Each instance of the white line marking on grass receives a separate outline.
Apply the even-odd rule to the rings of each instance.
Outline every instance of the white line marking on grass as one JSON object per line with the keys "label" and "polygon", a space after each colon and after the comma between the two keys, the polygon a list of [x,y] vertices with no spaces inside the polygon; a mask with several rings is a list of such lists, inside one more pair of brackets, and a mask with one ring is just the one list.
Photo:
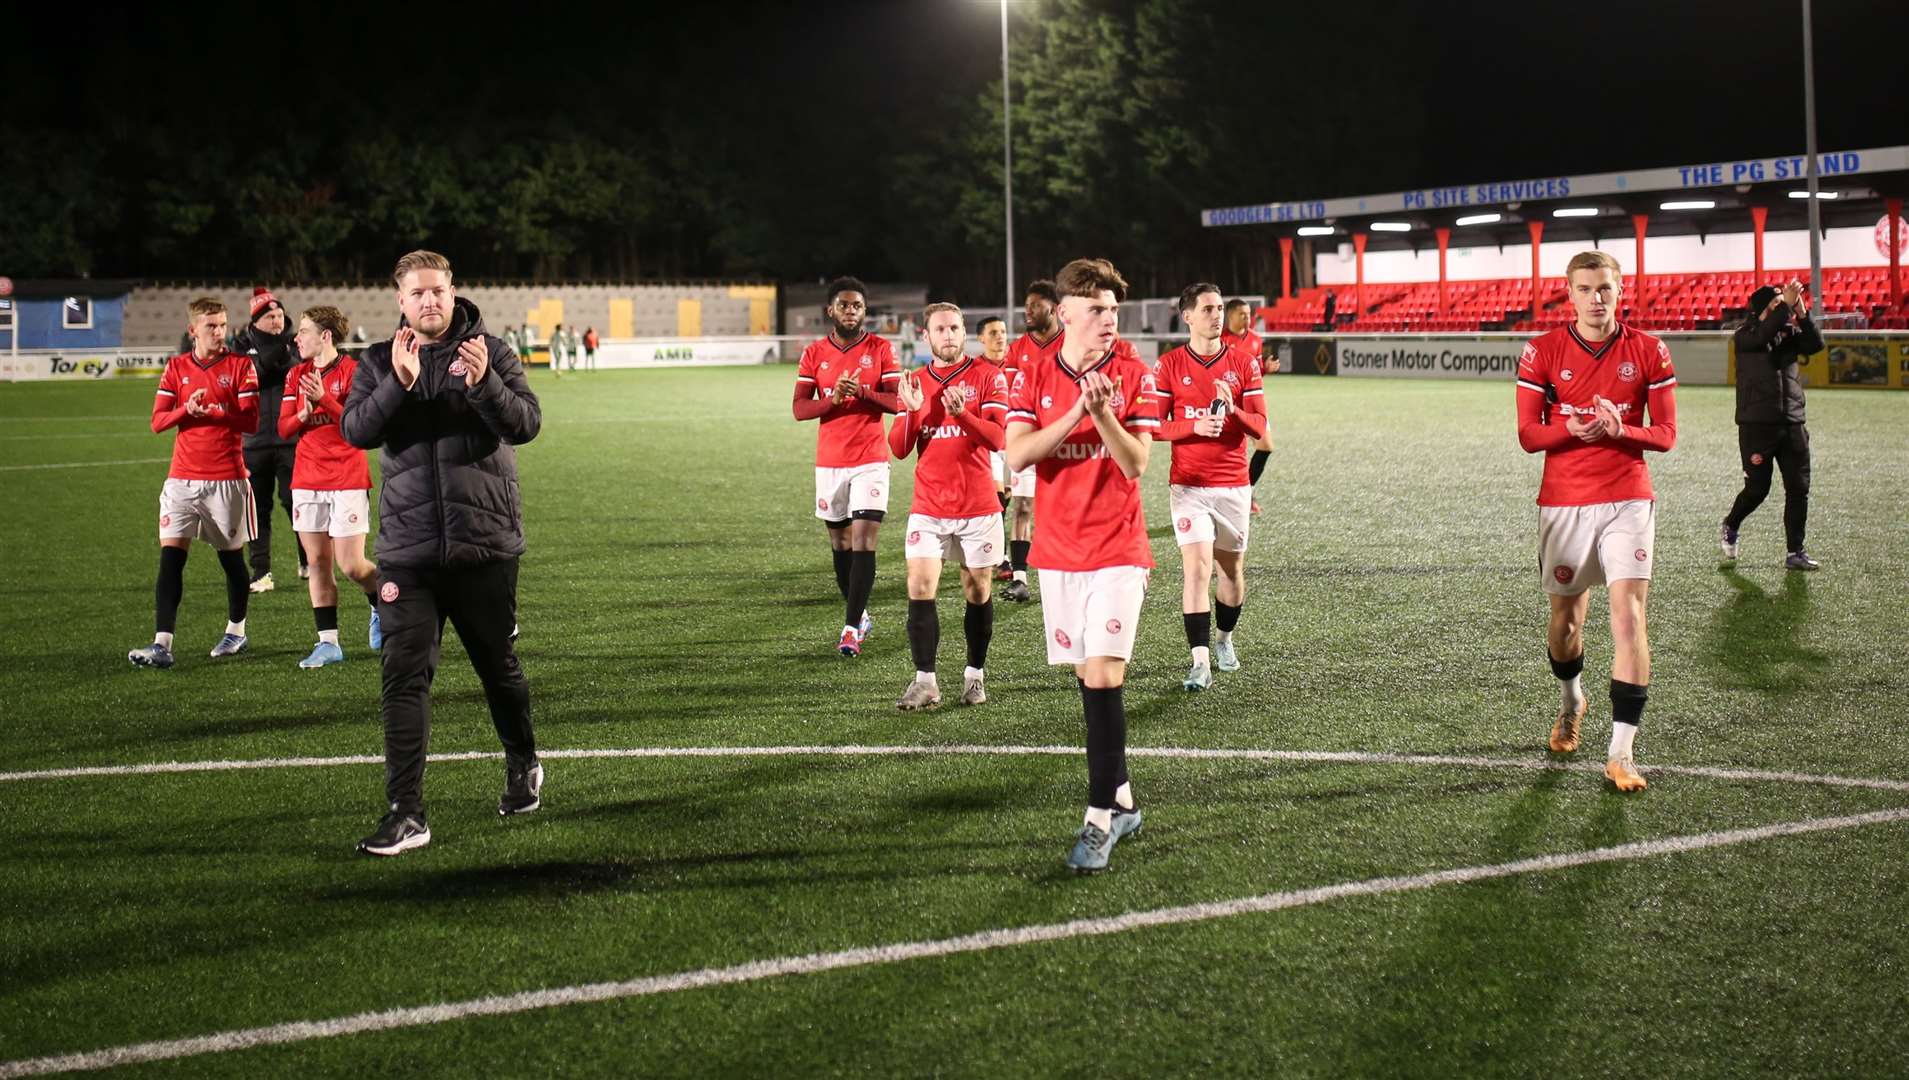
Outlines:
{"label": "white line marking on grass", "polygon": [[[1074,756],[1084,754],[1083,748],[1060,745],[1047,746],[954,744],[948,745],[824,745],[709,747],[657,747],[543,750],[539,756],[552,760],[636,758],[736,758],[790,756]],[[1428,766],[1573,772],[1602,775],[1602,763],[1556,761],[1543,758],[1507,758],[1371,752],[1159,747],[1128,747],[1129,757],[1174,759],[1278,761],[1323,764]],[[0,783],[32,780],[383,764],[381,755],[217,760],[75,767],[0,773]],[[1794,783],[1909,793],[1909,781],[1776,771],[1681,765],[1638,766],[1646,774],[1685,775],[1724,780]],[[429,763],[503,759],[502,752],[469,751],[428,755]]]}
{"label": "white line marking on grass", "polygon": [[206,1036],[132,1044],[93,1051],[0,1063],[0,1078],[97,1069],[379,1031],[421,1027],[473,1017],[507,1015],[555,1007],[637,998],[704,988],[1082,938],[1300,908],[1344,899],[1379,896],[1598,864],[1641,860],[1790,836],[1909,821],[1908,807],[1847,816],[1831,817],[1631,843],[1604,848],[1405,876],[1382,877],[1235,899],[1131,912],[1116,916],[984,931],[945,939],[899,943],[772,959],[617,982],[603,982],[222,1032]]}
{"label": "white line marking on grass", "polygon": [[0,471],[11,471],[61,469],[89,467],[132,465],[169,462],[171,458],[167,457],[134,459],[17,465],[0,466]]}
{"label": "white line marking on grass", "polygon": [[26,422],[61,423],[88,421],[119,421],[149,419],[150,413],[110,414],[67,416],[0,416],[0,424]]}
{"label": "white line marking on grass", "polygon": [[147,429],[125,431],[61,433],[42,432],[33,434],[13,435],[0,435],[0,441],[42,441],[58,439],[87,439],[92,440],[114,438],[155,438],[154,434]]}

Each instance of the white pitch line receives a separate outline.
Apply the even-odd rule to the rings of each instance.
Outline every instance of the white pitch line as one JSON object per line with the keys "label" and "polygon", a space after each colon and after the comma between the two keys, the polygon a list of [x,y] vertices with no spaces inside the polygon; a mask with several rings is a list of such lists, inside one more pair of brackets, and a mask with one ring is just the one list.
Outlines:
{"label": "white pitch line", "polygon": [[[638,758],[728,758],[797,756],[1075,756],[1085,753],[1081,747],[1063,746],[953,744],[949,745],[822,745],[711,747],[658,747],[544,750],[539,755],[550,760]],[[1207,760],[1248,760],[1330,764],[1421,766],[1573,772],[1602,775],[1602,764],[1590,762],[1563,762],[1540,758],[1503,758],[1373,752],[1161,747],[1128,747],[1129,757]],[[35,780],[383,764],[383,758],[375,755],[216,760],[77,767],[0,773],[0,783]],[[1909,781],[1891,779],[1670,764],[1639,766],[1645,774],[1685,775],[1724,780],[1792,783],[1909,793]],[[503,759],[502,752],[468,751],[428,755],[432,763]]]}
{"label": "white pitch line", "polygon": [[154,434],[148,430],[140,430],[99,432],[55,433],[45,432],[27,435],[0,435],[0,441],[34,441],[38,442],[61,439],[86,439],[91,440],[117,438],[154,438]]}
{"label": "white pitch line", "polygon": [[1630,843],[1605,848],[1412,875],[1375,878],[1227,900],[1130,912],[1117,916],[990,930],[944,939],[890,944],[772,959],[617,982],[601,982],[223,1032],[205,1036],[132,1044],[92,1051],[0,1063],[0,1079],[69,1071],[92,1070],[364,1033],[428,1026],[472,1017],[507,1015],[563,1006],[621,1000],[772,979],[1120,933],[1306,907],[1349,898],[1371,897],[1598,864],[1640,860],[1778,838],[1909,820],[1909,807]]}
{"label": "white pitch line", "polygon": [[0,424],[33,422],[56,423],[66,423],[86,421],[115,421],[149,419],[150,413],[138,413],[134,414],[106,414],[71,416],[0,416]]}
{"label": "white pitch line", "polygon": [[0,466],[0,471],[13,471],[59,469],[163,463],[172,460],[168,457],[156,458],[54,463]]}

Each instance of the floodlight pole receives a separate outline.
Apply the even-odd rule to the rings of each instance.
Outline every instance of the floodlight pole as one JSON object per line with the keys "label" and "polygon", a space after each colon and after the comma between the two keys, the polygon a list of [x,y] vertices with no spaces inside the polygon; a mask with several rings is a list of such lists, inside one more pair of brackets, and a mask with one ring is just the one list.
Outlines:
{"label": "floodlight pole", "polygon": [[1008,9],[1007,0],[1001,0],[1001,37],[1003,88],[1004,190],[1005,259],[1006,275],[1004,289],[1004,327],[1011,335],[1014,306],[1014,248],[1012,194],[1012,167],[1009,62]]}
{"label": "floodlight pole", "polygon": [[1811,0],[1802,0],[1803,28],[1803,52],[1805,92],[1808,215],[1811,285],[1811,314],[1820,320],[1824,313],[1821,241],[1821,217],[1819,193],[1819,170],[1814,89]]}

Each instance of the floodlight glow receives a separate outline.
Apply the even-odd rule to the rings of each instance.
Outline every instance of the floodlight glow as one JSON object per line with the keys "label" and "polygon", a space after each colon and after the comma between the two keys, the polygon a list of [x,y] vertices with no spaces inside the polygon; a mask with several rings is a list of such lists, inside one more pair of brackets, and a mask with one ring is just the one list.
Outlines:
{"label": "floodlight glow", "polygon": [[1336,231],[1333,227],[1327,226],[1302,226],[1297,231],[1299,236],[1320,236],[1331,235]]}
{"label": "floodlight glow", "polygon": [[1410,232],[1413,226],[1405,222],[1389,222],[1375,221],[1370,224],[1370,228],[1374,231],[1383,232]]}
{"label": "floodlight glow", "polygon": [[1716,205],[1715,200],[1685,200],[1681,201],[1670,201],[1660,204],[1660,209],[1668,211],[1673,210],[1705,210],[1714,209]]}
{"label": "floodlight glow", "polygon": [[[1819,191],[1815,197],[1821,200],[1832,200],[1838,198],[1840,193],[1836,191]],[[1787,196],[1792,199],[1810,199],[1810,194],[1807,190],[1789,191]]]}
{"label": "floodlight glow", "polygon": [[1501,221],[1504,216],[1499,213],[1487,213],[1457,218],[1456,225],[1461,226],[1467,226],[1494,223]]}
{"label": "floodlight glow", "polygon": [[1576,218],[1597,216],[1600,211],[1595,207],[1566,207],[1553,210],[1553,218]]}

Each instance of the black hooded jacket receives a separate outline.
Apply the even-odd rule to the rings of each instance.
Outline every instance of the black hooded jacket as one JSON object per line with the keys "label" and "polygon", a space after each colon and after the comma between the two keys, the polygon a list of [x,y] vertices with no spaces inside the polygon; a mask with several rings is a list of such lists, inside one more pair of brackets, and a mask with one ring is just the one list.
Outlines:
{"label": "black hooded jacket", "polygon": [[[392,372],[390,339],[369,345],[357,367],[341,424],[341,433],[350,444],[366,449],[382,447],[379,533],[376,548],[379,564],[420,567],[472,564],[520,556],[525,549],[514,446],[533,440],[541,428],[541,406],[528,385],[521,362],[503,341],[487,334],[479,311],[469,300],[457,298],[449,331],[440,341],[421,345],[419,379],[407,391]],[[477,338],[485,344],[489,365],[485,378],[467,390],[457,354],[461,342]]]}
{"label": "black hooded jacket", "polygon": [[232,352],[248,356],[253,362],[258,376],[260,421],[257,431],[244,436],[244,448],[250,450],[293,446],[295,441],[278,435],[278,422],[286,376],[298,360],[293,344],[293,335],[289,317],[287,329],[280,335],[267,334],[254,322],[236,336]]}
{"label": "black hooded jacket", "polygon": [[1801,424],[1805,422],[1805,396],[1796,368],[1797,359],[1818,353],[1825,347],[1822,335],[1805,314],[1792,325],[1788,305],[1779,304],[1764,315],[1748,320],[1734,335],[1737,404],[1735,420],[1737,424]]}

